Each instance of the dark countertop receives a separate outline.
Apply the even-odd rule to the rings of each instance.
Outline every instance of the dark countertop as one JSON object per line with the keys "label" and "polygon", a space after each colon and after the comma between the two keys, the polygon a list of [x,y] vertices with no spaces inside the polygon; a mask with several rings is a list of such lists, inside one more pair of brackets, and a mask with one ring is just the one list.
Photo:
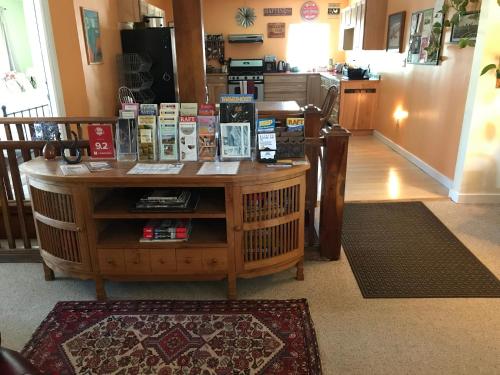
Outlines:
{"label": "dark countertop", "polygon": [[[275,76],[298,75],[319,75],[328,79],[334,79],[340,81],[364,81],[362,80],[350,80],[341,74],[326,72],[288,72],[282,73],[275,72],[271,73],[264,73],[264,76]],[[226,76],[228,73],[207,73],[208,76]],[[368,81],[381,81],[378,79],[371,79]]]}

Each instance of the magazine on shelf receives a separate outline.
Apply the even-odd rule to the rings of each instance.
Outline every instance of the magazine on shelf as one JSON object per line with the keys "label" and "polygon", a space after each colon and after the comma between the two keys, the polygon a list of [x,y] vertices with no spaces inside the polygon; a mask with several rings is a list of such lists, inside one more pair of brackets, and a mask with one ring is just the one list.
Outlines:
{"label": "magazine on shelf", "polygon": [[220,123],[220,139],[221,149],[220,154],[221,160],[232,160],[251,159],[251,138],[250,123]]}
{"label": "magazine on shelf", "polygon": [[178,160],[178,143],[177,134],[178,136],[177,127],[177,117],[172,115],[158,117],[159,141],[159,160]]}
{"label": "magazine on shelf", "polygon": [[144,226],[142,236],[139,242],[159,242],[182,241],[186,241],[188,240],[192,230],[191,219],[184,219],[172,220],[166,219],[168,220],[149,220]]}
{"label": "magazine on shelf", "polygon": [[153,161],[157,159],[156,134],[157,121],[157,117],[153,115],[138,115],[138,161]]}
{"label": "magazine on shelf", "polygon": [[180,116],[179,121],[179,159],[182,161],[197,161],[198,156],[197,145],[197,120],[196,116]]}
{"label": "magazine on shelf", "polygon": [[198,116],[198,159],[202,161],[212,161],[216,159],[217,153],[216,131],[217,125],[217,116]]}
{"label": "magazine on shelf", "polygon": [[252,148],[256,147],[255,146],[256,122],[257,115],[256,114],[256,107],[255,102],[238,103],[232,102],[227,103],[220,103],[220,123],[248,123],[250,128],[250,143]]}
{"label": "magazine on shelf", "polygon": [[146,115],[157,116],[158,114],[158,105],[156,104],[140,104],[140,115]]}
{"label": "magazine on shelf", "polygon": [[180,116],[197,116],[198,114],[198,103],[181,103],[180,106]]}

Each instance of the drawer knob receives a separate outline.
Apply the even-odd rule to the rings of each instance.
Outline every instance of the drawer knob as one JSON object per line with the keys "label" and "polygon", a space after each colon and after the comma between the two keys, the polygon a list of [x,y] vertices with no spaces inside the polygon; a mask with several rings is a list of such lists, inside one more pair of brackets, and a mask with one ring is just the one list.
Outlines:
{"label": "drawer knob", "polygon": [[162,257],[161,259],[160,257],[159,262],[161,264],[165,264],[165,262]]}
{"label": "drawer knob", "polygon": [[193,261],[189,258],[186,258],[184,262],[187,264],[191,264],[192,262]]}
{"label": "drawer knob", "polygon": [[210,264],[211,265],[216,265],[218,263],[217,259],[213,258],[215,259],[211,259]]}
{"label": "drawer knob", "polygon": [[107,260],[107,264],[112,265],[114,266],[115,264],[114,260]]}

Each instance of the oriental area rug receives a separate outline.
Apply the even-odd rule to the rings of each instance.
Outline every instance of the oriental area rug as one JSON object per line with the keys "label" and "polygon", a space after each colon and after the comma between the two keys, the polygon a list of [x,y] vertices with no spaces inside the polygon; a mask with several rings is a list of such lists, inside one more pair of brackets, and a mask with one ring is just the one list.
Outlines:
{"label": "oriental area rug", "polygon": [[44,374],[92,374],[229,375],[272,374],[279,375],[317,375],[322,373],[316,337],[306,299],[297,300],[195,301],[167,301],[59,302],[44,320],[21,353]]}
{"label": "oriental area rug", "polygon": [[342,245],[364,298],[433,298],[482,297],[500,297],[500,282],[438,218],[421,202],[398,202],[396,203],[351,203],[345,205],[342,238]]}

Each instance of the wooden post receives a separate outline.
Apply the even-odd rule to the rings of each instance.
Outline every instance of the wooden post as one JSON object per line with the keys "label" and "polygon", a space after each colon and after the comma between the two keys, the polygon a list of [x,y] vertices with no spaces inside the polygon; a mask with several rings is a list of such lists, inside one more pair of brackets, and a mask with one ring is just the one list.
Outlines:
{"label": "wooden post", "polygon": [[188,102],[205,103],[207,94],[206,87],[204,40],[203,23],[202,0],[173,0],[173,9],[175,24],[175,40],[177,60],[177,70],[179,90],[179,102]]}
{"label": "wooden post", "polygon": [[323,183],[322,184],[322,195],[320,213],[320,250],[321,256],[333,260],[337,260],[340,258],[341,242],[341,238],[345,192],[346,173],[349,138],[351,134],[343,128],[337,127],[325,136],[325,148],[322,172]]}
{"label": "wooden post", "polygon": [[[318,198],[318,167],[319,147],[316,145],[306,144],[306,155],[310,164],[310,168],[306,174],[306,215],[308,232],[305,240],[308,246],[312,246],[317,238],[314,225],[315,211]],[[313,105],[309,105],[304,109],[305,127],[305,138],[319,138],[321,130],[321,110]]]}

